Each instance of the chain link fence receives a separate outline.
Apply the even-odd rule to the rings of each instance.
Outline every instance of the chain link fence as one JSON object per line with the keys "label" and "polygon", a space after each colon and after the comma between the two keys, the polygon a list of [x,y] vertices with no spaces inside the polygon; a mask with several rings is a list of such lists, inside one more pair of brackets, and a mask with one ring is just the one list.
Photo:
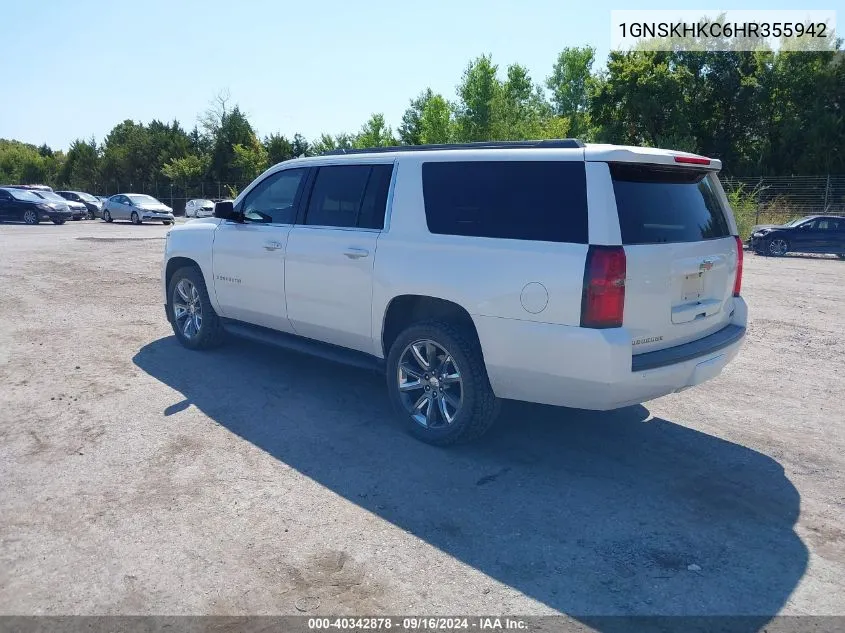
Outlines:
{"label": "chain link fence", "polygon": [[754,224],[780,224],[794,218],[816,214],[845,215],[845,176],[826,175],[828,176],[809,176],[754,178],[722,178],[723,186],[728,193],[739,190],[743,194],[752,198],[756,207],[754,215]]}

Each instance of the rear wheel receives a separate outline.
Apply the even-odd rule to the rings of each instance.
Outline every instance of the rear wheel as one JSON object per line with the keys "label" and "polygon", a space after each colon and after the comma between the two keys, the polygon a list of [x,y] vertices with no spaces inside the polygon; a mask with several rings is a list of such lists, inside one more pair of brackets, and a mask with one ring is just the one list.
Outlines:
{"label": "rear wheel", "polygon": [[103,217],[104,221],[109,223],[113,222],[113,220],[109,211],[104,209],[103,213]]}
{"label": "rear wheel", "polygon": [[140,225],[141,221],[139,216],[137,212],[133,211],[131,214],[131,222],[136,225]]}
{"label": "rear wheel", "polygon": [[774,256],[784,256],[789,251],[789,245],[787,241],[781,238],[773,238],[767,242],[766,249],[767,254]]}
{"label": "rear wheel", "polygon": [[194,266],[179,269],[173,275],[168,285],[168,315],[175,334],[182,345],[190,349],[208,349],[219,345],[223,341],[224,332],[218,316],[211,305],[202,272]]}
{"label": "rear wheel", "polygon": [[387,381],[390,398],[410,433],[425,442],[441,446],[474,440],[484,434],[494,423],[499,411],[499,403],[490,386],[480,348],[472,335],[464,329],[445,322],[429,321],[410,326],[399,335],[391,347],[387,362]]}
{"label": "rear wheel", "polygon": [[27,210],[24,212],[23,219],[24,223],[30,225],[34,225],[39,223],[38,215],[36,211],[32,210]]}

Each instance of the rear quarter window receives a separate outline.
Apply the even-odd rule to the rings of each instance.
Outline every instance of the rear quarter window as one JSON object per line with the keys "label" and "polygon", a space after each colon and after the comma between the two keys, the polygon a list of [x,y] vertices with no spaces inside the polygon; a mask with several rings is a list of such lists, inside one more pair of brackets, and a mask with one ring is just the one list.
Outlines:
{"label": "rear quarter window", "polygon": [[476,161],[472,162],[427,162],[422,165],[423,191],[428,230],[436,234],[559,242],[586,243],[588,230],[585,167],[582,161]]}
{"label": "rear quarter window", "polygon": [[715,174],[700,170],[669,168],[623,163],[614,163],[610,168],[620,225],[622,242],[629,245],[642,244],[694,242],[727,237],[731,235],[725,209],[719,197]]}

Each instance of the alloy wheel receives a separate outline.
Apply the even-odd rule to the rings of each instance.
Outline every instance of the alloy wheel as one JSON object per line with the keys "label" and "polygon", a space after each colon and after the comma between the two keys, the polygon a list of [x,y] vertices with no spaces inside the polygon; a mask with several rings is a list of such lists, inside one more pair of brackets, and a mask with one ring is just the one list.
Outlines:
{"label": "alloy wheel", "polygon": [[24,223],[32,225],[38,223],[38,217],[36,212],[32,210],[26,210],[24,214]]}
{"label": "alloy wheel", "polygon": [[463,382],[460,370],[451,354],[442,345],[432,340],[424,339],[410,343],[402,352],[398,366],[397,377],[400,399],[408,415],[417,423],[426,428],[442,428],[452,424],[462,407],[464,396]]}
{"label": "alloy wheel", "polygon": [[199,293],[196,287],[189,279],[183,278],[176,284],[172,301],[174,318],[178,328],[186,339],[191,340],[198,334],[202,326],[202,305]]}
{"label": "alloy wheel", "polygon": [[787,243],[782,239],[775,239],[770,242],[769,247],[769,252],[771,255],[780,256],[785,255],[788,249]]}

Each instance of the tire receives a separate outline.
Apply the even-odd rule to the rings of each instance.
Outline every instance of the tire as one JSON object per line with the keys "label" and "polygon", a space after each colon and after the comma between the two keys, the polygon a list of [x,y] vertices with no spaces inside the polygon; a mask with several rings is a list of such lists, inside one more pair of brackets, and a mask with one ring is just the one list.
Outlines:
{"label": "tire", "polygon": [[[425,321],[411,326],[398,335],[390,349],[387,361],[387,385],[391,402],[410,433],[422,441],[433,445],[442,446],[471,441],[480,437],[489,430],[498,416],[500,405],[490,386],[480,347],[473,335],[464,328],[440,321]],[[424,365],[416,361],[412,347],[416,346],[421,356],[431,358],[432,348],[427,348],[428,344],[433,344],[441,375],[425,380]],[[427,404],[417,410],[416,419],[411,411],[427,397]],[[444,407],[453,416],[450,422],[442,412]],[[447,354],[452,360],[444,367],[442,361]],[[399,390],[402,381],[411,389]],[[447,374],[453,379],[448,383],[443,379]],[[400,371],[400,362],[408,371]],[[429,394],[436,393],[440,389],[435,400]],[[420,387],[411,386],[420,382]]]}
{"label": "tire", "polygon": [[166,225],[171,225],[174,223],[170,221],[163,221],[163,224]]}
{"label": "tire", "polygon": [[86,217],[87,220],[93,220],[95,219],[95,215],[94,212],[89,210]]}
{"label": "tire", "polygon": [[52,219],[52,222],[57,225],[62,225],[67,221],[64,219]]}
{"label": "tire", "polygon": [[29,210],[24,211],[23,219],[24,223],[28,225],[37,225],[39,222],[38,213],[35,211]]}
{"label": "tire", "polygon": [[789,250],[789,245],[786,239],[780,238],[772,238],[765,243],[765,247],[766,253],[769,255],[778,257],[786,255]]}
{"label": "tire", "polygon": [[[184,347],[195,350],[208,349],[219,346],[222,342],[225,334],[220,319],[212,307],[201,271],[194,266],[182,267],[174,273],[168,285],[167,313],[176,337]],[[198,329],[193,316],[196,312],[190,311],[191,299],[199,304],[201,321]],[[180,293],[180,284],[184,280],[188,285],[181,287],[186,293],[188,300]],[[185,306],[186,311],[177,315],[180,304]],[[195,296],[190,288],[197,290]],[[193,325],[189,325],[189,320]]]}
{"label": "tire", "polygon": [[113,218],[112,218],[110,213],[108,210],[104,210],[103,213],[103,220],[108,223],[109,223],[113,222]]}
{"label": "tire", "polygon": [[840,259],[845,260],[845,254],[837,254],[837,257]]}
{"label": "tire", "polygon": [[139,225],[142,223],[139,216],[137,212],[133,211],[130,218],[132,223],[132,224]]}

